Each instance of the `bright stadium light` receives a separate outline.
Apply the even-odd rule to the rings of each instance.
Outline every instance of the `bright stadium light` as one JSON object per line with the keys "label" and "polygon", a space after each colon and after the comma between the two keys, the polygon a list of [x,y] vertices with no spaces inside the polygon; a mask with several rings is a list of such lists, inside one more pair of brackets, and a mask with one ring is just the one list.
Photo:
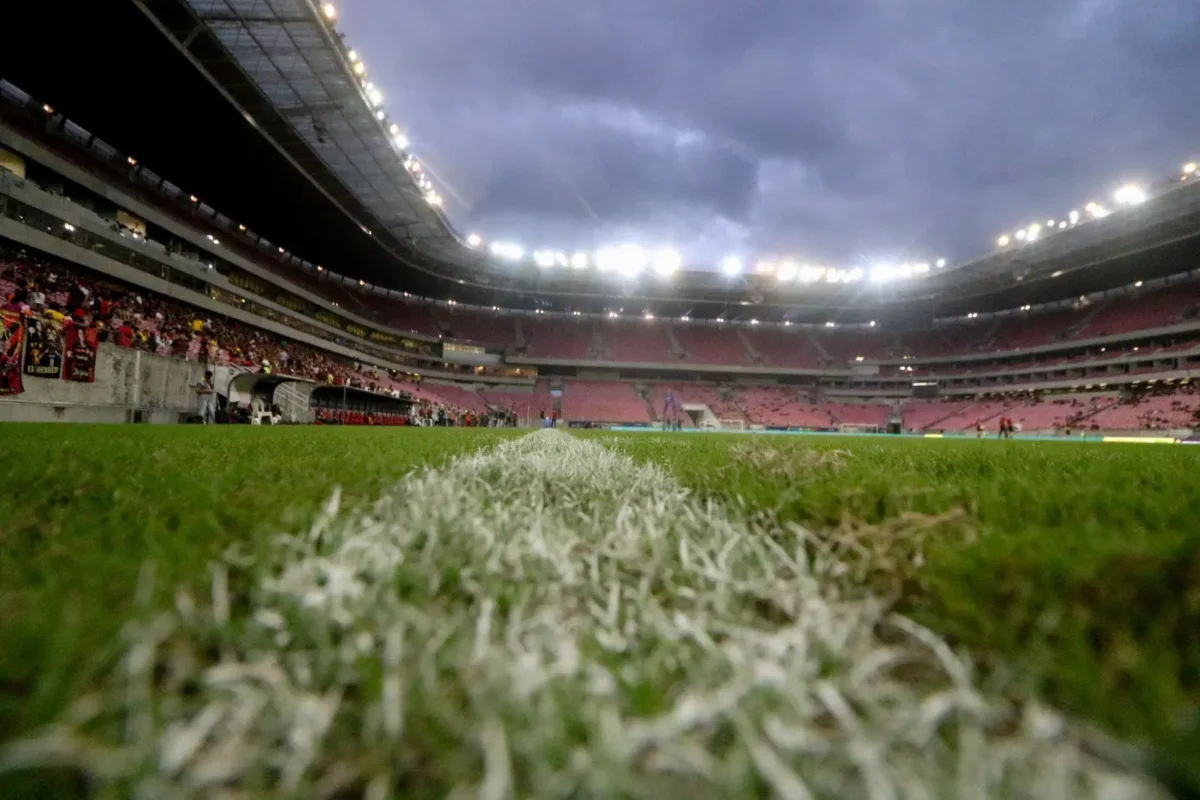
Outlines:
{"label": "bright stadium light", "polygon": [[626,245],[618,249],[617,269],[624,277],[631,277],[635,276],[645,269],[647,262],[647,256],[643,248],[637,245]]}
{"label": "bright stadium light", "polygon": [[1139,280],[1134,283],[1134,288],[1139,288],[1143,285],[1143,281]]}
{"label": "bright stadium light", "polygon": [[742,269],[742,263],[740,259],[735,256],[726,256],[721,263],[721,268],[723,273],[728,276],[735,276],[741,273]]}
{"label": "bright stadium light", "polygon": [[399,150],[404,151],[408,149],[410,145],[410,142],[407,136],[402,132],[393,135],[392,140],[395,147]]}
{"label": "bright stadium light", "polygon": [[322,5],[322,12],[327,20],[332,20],[336,19],[337,13],[336,7],[331,3],[326,3]]}
{"label": "bright stadium light", "polygon": [[353,72],[360,77],[365,76],[366,71],[365,64],[361,61],[356,61],[353,66]]}
{"label": "bright stadium light", "polygon": [[588,257],[586,253],[582,252],[576,252],[571,257],[570,262],[570,266],[575,269],[585,269],[588,265]]}
{"label": "bright stadium light", "polygon": [[1039,238],[1042,228],[1042,226],[1038,223],[1033,223],[1028,229],[1026,235],[1026,242],[1034,242]]}
{"label": "bright stadium light", "polygon": [[936,268],[943,268],[946,266],[947,262],[945,258],[939,258],[936,263]]}
{"label": "bright stadium light", "polygon": [[654,255],[653,264],[655,272],[661,276],[668,276],[675,273],[680,269],[682,262],[682,258],[679,252],[668,248],[658,250]]}
{"label": "bright stadium light", "polygon": [[491,253],[501,258],[512,261],[520,260],[524,255],[524,250],[519,244],[500,242],[494,242],[490,247]]}
{"label": "bright stadium light", "polygon": [[1182,170],[1184,175],[1192,175],[1196,173],[1200,170],[1200,166],[1195,162],[1189,162],[1183,166]]}
{"label": "bright stadium light", "polygon": [[1099,203],[1091,202],[1085,206],[1085,210],[1089,215],[1095,219],[1101,219],[1109,215],[1111,212]]}
{"label": "bright stadium light", "polygon": [[1011,240],[1010,236],[1007,234],[1005,234],[1000,236],[997,240],[998,246],[1002,248],[1006,247],[1010,244]]}
{"label": "bright stadium light", "polygon": [[369,101],[373,107],[377,107],[383,104],[383,97],[381,91],[372,83],[368,82],[364,88],[365,93]]}
{"label": "bright stadium light", "polygon": [[920,262],[912,265],[912,272],[915,274],[927,274],[930,270],[930,265],[926,262]]}
{"label": "bright stadium light", "polygon": [[1115,191],[1113,197],[1118,204],[1127,206],[1140,204],[1146,201],[1148,197],[1147,193],[1142,189],[1135,185],[1125,185]]}
{"label": "bright stadium light", "polygon": [[805,265],[799,270],[798,279],[803,283],[811,283],[820,280],[824,275],[825,271],[823,268],[809,265]]}
{"label": "bright stadium light", "polygon": [[554,259],[554,252],[540,250],[533,253],[533,260],[536,266],[543,268],[553,267],[555,262]]}
{"label": "bright stadium light", "polygon": [[1073,225],[1077,224],[1080,218],[1080,212],[1077,210],[1071,210],[1068,215],[1069,224]]}
{"label": "bright stadium light", "polygon": [[767,260],[763,260],[756,263],[755,269],[756,273],[763,275],[771,275],[775,273],[777,266],[774,261]]}
{"label": "bright stadium light", "polygon": [[598,271],[605,272],[611,271],[616,269],[619,261],[619,254],[615,248],[607,247],[599,250],[595,253],[594,260],[595,265]]}
{"label": "bright stadium light", "polygon": [[432,206],[439,207],[442,205],[443,201],[442,197],[437,192],[431,192],[426,197],[427,202]]}
{"label": "bright stadium light", "polygon": [[779,265],[776,276],[779,281],[784,282],[794,280],[798,273],[798,266],[793,261],[785,261]]}
{"label": "bright stadium light", "polygon": [[568,265],[569,261],[567,255],[561,251],[557,251],[553,254],[555,265],[564,267]]}
{"label": "bright stadium light", "polygon": [[1015,237],[1016,241],[1024,241],[1027,235],[1025,230],[1021,229],[1016,232]]}
{"label": "bright stadium light", "polygon": [[466,241],[468,245],[473,248],[478,247],[482,242],[482,237],[476,233],[472,233],[467,236]]}

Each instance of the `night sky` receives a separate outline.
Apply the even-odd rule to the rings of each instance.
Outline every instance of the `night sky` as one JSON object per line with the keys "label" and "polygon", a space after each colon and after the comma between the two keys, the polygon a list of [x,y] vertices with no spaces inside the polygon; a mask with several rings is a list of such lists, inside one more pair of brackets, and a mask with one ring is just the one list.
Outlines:
{"label": "night sky", "polygon": [[391,0],[338,0],[339,28],[364,60],[391,116],[405,124],[415,154],[431,168],[456,227],[533,248],[584,249],[623,243],[678,247],[690,266],[714,265],[724,256],[785,257],[849,268],[883,260],[964,260],[989,250],[999,233],[1097,201],[1107,202],[1123,182],[1153,183],[1200,155],[1200,6],[1196,0],[744,0],[523,0],[402,3]]}

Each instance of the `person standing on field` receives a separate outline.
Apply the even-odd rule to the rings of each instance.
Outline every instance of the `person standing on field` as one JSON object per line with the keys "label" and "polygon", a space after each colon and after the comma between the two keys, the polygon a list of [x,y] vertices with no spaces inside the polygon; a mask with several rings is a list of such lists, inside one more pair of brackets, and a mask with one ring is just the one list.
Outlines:
{"label": "person standing on field", "polygon": [[199,402],[199,414],[201,418],[202,424],[211,424],[215,422],[215,390],[213,386],[213,371],[205,371],[203,380],[197,383],[195,388]]}

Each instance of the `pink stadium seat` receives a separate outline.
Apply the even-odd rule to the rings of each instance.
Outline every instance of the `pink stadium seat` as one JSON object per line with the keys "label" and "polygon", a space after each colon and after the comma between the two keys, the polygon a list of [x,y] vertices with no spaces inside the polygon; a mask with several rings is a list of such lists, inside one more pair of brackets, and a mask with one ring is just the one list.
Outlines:
{"label": "pink stadium seat", "polygon": [[734,329],[730,328],[713,328],[682,324],[672,327],[676,337],[691,363],[725,365],[742,365],[749,361],[749,355]]}
{"label": "pink stadium seat", "polygon": [[627,382],[607,381],[567,381],[562,396],[562,417],[568,421],[578,421],[603,423],[649,424],[651,420],[644,400],[635,393],[633,384]]}
{"label": "pink stadium seat", "polygon": [[752,330],[744,332],[755,352],[762,356],[765,366],[794,369],[818,369],[821,365],[821,356],[808,333],[800,330],[789,330],[781,331]]}
{"label": "pink stadium seat", "polygon": [[524,319],[522,323],[528,355],[547,358],[583,360],[588,358],[593,336],[590,321]]}
{"label": "pink stadium seat", "polygon": [[601,334],[608,350],[610,359],[618,362],[663,363],[670,361],[669,351],[670,345],[664,324],[650,320],[633,320],[619,323],[606,322],[601,325]]}
{"label": "pink stadium seat", "polygon": [[506,348],[514,343],[515,331],[515,322],[512,317],[495,312],[490,314],[472,311],[461,311],[442,309],[436,309],[432,313],[436,323],[447,338],[461,342],[479,345],[489,345]]}

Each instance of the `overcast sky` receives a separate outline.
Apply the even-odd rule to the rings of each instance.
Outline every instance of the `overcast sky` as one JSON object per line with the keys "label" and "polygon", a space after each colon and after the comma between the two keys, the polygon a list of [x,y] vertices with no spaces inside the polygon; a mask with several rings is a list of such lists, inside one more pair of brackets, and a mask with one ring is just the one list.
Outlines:
{"label": "overcast sky", "polygon": [[1200,153],[1200,3],[1195,0],[466,0],[339,0],[339,27],[363,58],[391,116],[405,124],[416,154],[432,169],[458,228],[539,248],[589,249],[607,244],[675,245],[697,266],[733,252],[747,258],[790,256],[845,268],[881,260],[966,259],[984,252],[1004,229],[1055,216],[1092,199],[1105,201],[1121,182],[1158,180]]}

